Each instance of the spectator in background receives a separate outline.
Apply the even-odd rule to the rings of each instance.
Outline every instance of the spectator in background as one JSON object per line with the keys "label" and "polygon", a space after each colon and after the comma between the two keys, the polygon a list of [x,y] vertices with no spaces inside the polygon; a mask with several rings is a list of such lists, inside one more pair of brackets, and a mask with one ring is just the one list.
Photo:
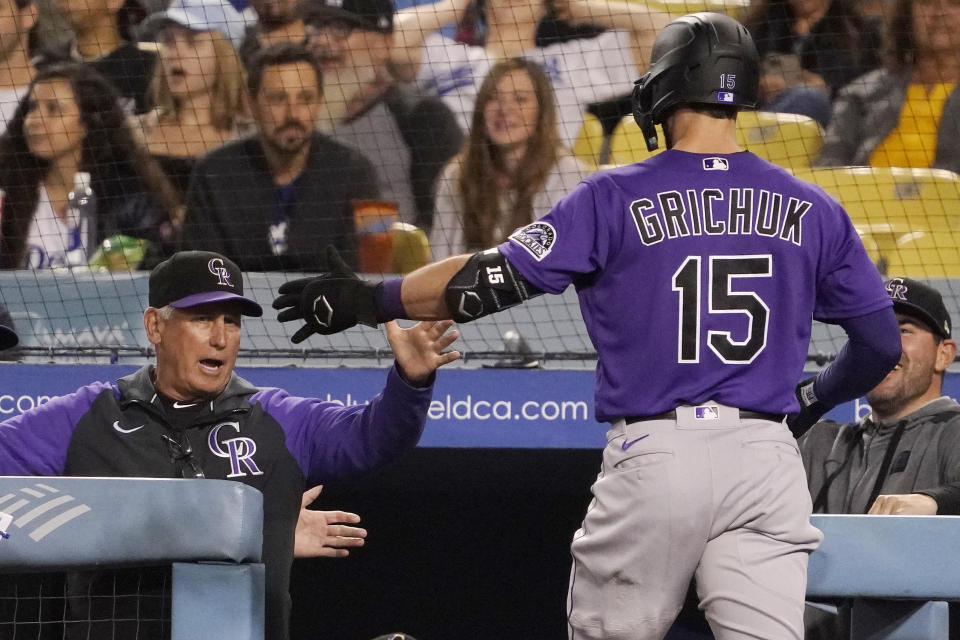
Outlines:
{"label": "spectator in background", "polygon": [[439,98],[425,96],[412,87],[395,82],[387,66],[394,41],[393,28],[394,6],[390,0],[308,0],[302,8],[307,26],[308,46],[321,63],[324,76],[324,103],[320,126],[335,140],[358,149],[373,165],[382,198],[397,203],[400,220],[428,228],[433,219],[436,181],[445,164],[458,151],[464,137],[453,114]]}
{"label": "spectator in background", "polygon": [[960,47],[957,42],[960,31],[960,4],[954,0],[897,0],[889,13],[887,25],[887,53],[884,66],[857,79],[842,90],[837,97],[824,145],[816,162],[820,166],[861,165],[886,166],[931,167],[960,172],[960,92],[956,89],[960,76]]}
{"label": "spectator in background", "polygon": [[7,309],[0,303],[0,361],[12,361],[20,359],[20,351],[17,347],[19,343],[19,339],[15,331],[11,316]]}
{"label": "spectator in background", "polygon": [[[175,207],[175,197],[159,166],[135,143],[111,85],[89,66],[77,64],[53,65],[39,72],[0,141],[0,186],[5,192],[0,230],[0,268],[41,268],[86,265],[90,254],[105,237],[119,233],[149,238],[157,232],[155,214],[145,215],[144,210],[161,211],[170,216]],[[68,209],[68,194],[73,190],[75,177],[82,171],[89,175],[89,186],[94,193],[95,214],[78,215]]]}
{"label": "spectator in background", "polygon": [[189,186],[183,234],[184,247],[211,250],[235,256],[242,268],[249,270],[325,270],[327,261],[317,248],[332,244],[343,249],[351,261],[356,259],[353,202],[379,198],[374,170],[358,151],[340,144],[315,131],[315,123],[322,100],[322,73],[315,58],[303,46],[281,44],[258,51],[248,69],[248,87],[259,134],[223,145],[198,161]]}
{"label": "spectator in background", "polygon": [[[242,17],[227,0],[206,0],[202,3],[178,4],[147,18],[141,29],[143,37],[157,40],[159,61],[155,71],[152,86],[153,110],[139,119],[147,149],[160,165],[177,191],[180,206],[173,222],[175,226],[165,237],[173,239],[178,234],[191,173],[199,158],[212,149],[238,137],[241,130],[249,127],[244,70],[234,46],[242,37],[244,29]],[[168,242],[163,245],[152,245],[147,266],[151,266],[171,252],[173,246]]]}
{"label": "spectator in background", "polygon": [[38,14],[38,6],[31,0],[0,0],[0,135],[6,130],[8,121],[12,119],[18,104],[26,93],[35,73],[28,52],[28,36],[36,22]]}
{"label": "spectator in background", "polygon": [[282,43],[302,44],[306,38],[305,26],[298,8],[299,0],[250,0],[250,5],[245,14],[252,8],[256,19],[246,28],[246,32],[238,51],[245,65],[249,65],[253,56],[259,49]]}
{"label": "spectator in background", "polygon": [[[815,513],[842,513],[892,515],[960,515],[960,405],[954,399],[941,395],[945,372],[957,355],[957,344],[951,337],[951,320],[940,293],[928,285],[906,278],[895,278],[885,283],[899,321],[903,352],[898,366],[866,396],[872,412],[858,423],[839,424],[828,419],[815,424],[799,441]],[[842,606],[839,618],[808,606],[806,620],[808,640],[821,637],[837,640],[847,637],[849,623],[844,624],[846,609]],[[960,618],[951,613],[952,639],[960,629]]]}
{"label": "spectator in background", "polygon": [[806,115],[826,126],[830,113],[830,101],[840,89],[861,75],[877,67],[881,39],[878,27],[860,14],[857,3],[846,0],[760,0],[751,5],[744,22],[754,39],[763,62],[761,80],[763,92],[762,109]]}
{"label": "spectator in background", "polygon": [[563,148],[557,132],[557,115],[549,78],[536,63],[519,57],[495,64],[480,87],[468,142],[462,152],[444,171],[438,188],[437,211],[430,237],[434,260],[478,250],[501,243],[513,230],[536,220],[535,212],[550,211],[558,200],[572,190],[590,171]]}
{"label": "spectator in background", "polygon": [[[540,64],[547,72],[556,93],[560,137],[565,146],[571,146],[580,130],[586,105],[629,92],[641,69],[646,67],[653,38],[658,29],[669,21],[669,15],[648,9],[645,4],[618,0],[569,0],[560,11],[572,23],[591,23],[611,29],[594,38],[575,39],[542,47],[536,47],[537,26],[547,10],[542,0],[490,0],[485,4],[486,44],[481,47],[458,43],[430,30],[436,27],[422,10],[399,12],[398,19],[405,37],[393,53],[394,70],[404,80],[415,80],[422,91],[442,97],[455,114],[464,130],[469,128],[479,87],[495,62],[513,57],[524,57]],[[464,9],[464,0],[450,0],[440,4],[439,16],[446,17],[450,11],[459,16]]]}
{"label": "spectator in background", "polygon": [[153,72],[156,57],[153,52],[140,50],[132,33],[132,28],[126,33],[121,32],[121,22],[132,22],[123,18],[124,14],[134,10],[143,11],[136,0],[131,0],[125,5],[124,0],[59,0],[60,13],[73,29],[76,37],[75,44],[76,51],[82,61],[90,65],[111,83],[119,93],[121,105],[127,114],[142,113],[149,109],[149,87]]}

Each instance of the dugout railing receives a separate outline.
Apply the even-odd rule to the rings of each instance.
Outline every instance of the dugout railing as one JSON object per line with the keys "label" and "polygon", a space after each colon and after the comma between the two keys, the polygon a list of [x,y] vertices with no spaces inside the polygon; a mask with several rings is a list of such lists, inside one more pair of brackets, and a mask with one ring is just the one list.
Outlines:
{"label": "dugout railing", "polygon": [[[170,640],[264,640],[264,569],[261,560],[263,503],[260,491],[240,483],[222,480],[189,480],[39,477],[0,477],[0,581],[9,582],[18,575],[51,572],[76,572],[116,568],[172,566],[170,633]],[[0,619],[0,638],[22,637],[16,629],[39,625],[40,620],[26,619]],[[15,612],[31,609],[9,601],[4,611]]]}
{"label": "dugout railing", "polygon": [[960,516],[813,515],[812,523],[825,534],[822,544],[811,556],[808,571],[807,598],[852,598],[850,621],[850,640],[947,640],[949,636],[948,601],[960,601],[960,555],[956,551],[956,541],[960,535]]}

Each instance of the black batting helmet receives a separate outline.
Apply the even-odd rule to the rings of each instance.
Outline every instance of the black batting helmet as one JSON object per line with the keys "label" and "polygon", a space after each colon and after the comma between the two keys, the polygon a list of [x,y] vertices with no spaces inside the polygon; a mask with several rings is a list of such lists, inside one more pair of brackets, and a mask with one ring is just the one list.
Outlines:
{"label": "black batting helmet", "polygon": [[635,83],[632,100],[633,115],[645,138],[648,150],[657,149],[656,124],[662,123],[664,111],[676,104],[726,105],[741,108],[756,107],[759,91],[759,62],[756,47],[747,29],[736,20],[720,13],[702,12],[680,17],[664,27],[656,37],[651,54],[650,70]]}

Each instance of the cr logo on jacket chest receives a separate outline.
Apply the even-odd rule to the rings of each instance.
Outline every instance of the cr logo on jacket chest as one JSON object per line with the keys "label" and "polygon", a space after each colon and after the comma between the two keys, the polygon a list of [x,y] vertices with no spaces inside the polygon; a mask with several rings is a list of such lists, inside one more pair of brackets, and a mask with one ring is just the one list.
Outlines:
{"label": "cr logo on jacket chest", "polygon": [[[256,442],[252,439],[247,437],[236,437],[221,440],[219,436],[221,428],[230,427],[239,433],[240,429],[239,422],[225,422],[215,425],[211,430],[208,437],[208,445],[212,453],[219,457],[230,459],[231,472],[226,478],[231,478],[249,475],[262,475],[253,458],[257,450]],[[241,464],[246,470],[241,469]]]}

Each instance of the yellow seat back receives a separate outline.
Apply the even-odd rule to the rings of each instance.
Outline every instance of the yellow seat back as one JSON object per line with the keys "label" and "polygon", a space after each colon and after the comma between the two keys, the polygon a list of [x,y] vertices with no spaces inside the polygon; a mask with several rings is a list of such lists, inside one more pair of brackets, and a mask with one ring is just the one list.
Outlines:
{"label": "yellow seat back", "polygon": [[651,9],[666,12],[678,16],[699,12],[707,11],[723,13],[735,18],[739,18],[749,6],[751,0],[647,0],[643,4]]}
{"label": "yellow seat back", "polygon": [[597,168],[604,141],[603,127],[599,119],[591,113],[585,113],[583,123],[571,150],[575,157],[592,169]]}
{"label": "yellow seat back", "polygon": [[799,115],[759,111],[743,111],[738,114],[737,127],[737,140],[739,145],[772,163],[790,169],[800,169],[809,167],[823,145],[823,131],[817,122],[808,117]]}
{"label": "yellow seat back", "polygon": [[642,161],[664,150],[666,146],[661,127],[657,127],[658,143],[658,148],[650,153],[647,149],[643,134],[631,115],[623,118],[614,130],[610,142],[610,154],[609,163],[616,165],[623,165]]}
{"label": "yellow seat back", "polygon": [[[740,146],[773,163],[792,170],[808,168],[819,152],[823,144],[823,133],[818,123],[811,119],[800,115],[752,111],[739,112],[737,123],[737,141]],[[659,148],[653,152],[647,152],[643,135],[631,116],[627,116],[619,123],[612,136],[610,162],[616,164],[627,164],[644,160],[666,148],[661,127],[658,127]]]}
{"label": "yellow seat back", "polygon": [[849,214],[869,253],[883,273],[916,277],[951,277],[960,275],[960,177],[948,171],[917,168],[855,167],[802,169],[793,173],[799,177],[819,185],[841,203]]}

